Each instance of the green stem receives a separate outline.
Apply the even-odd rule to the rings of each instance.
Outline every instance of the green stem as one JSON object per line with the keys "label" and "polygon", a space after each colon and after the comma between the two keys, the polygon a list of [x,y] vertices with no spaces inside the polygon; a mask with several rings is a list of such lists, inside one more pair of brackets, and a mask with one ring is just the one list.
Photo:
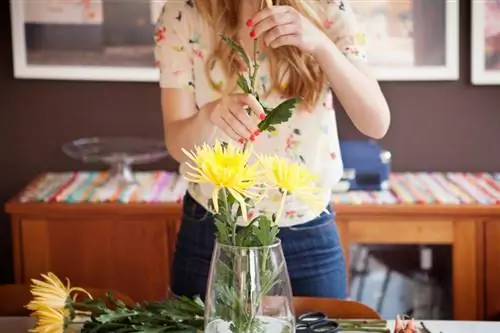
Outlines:
{"label": "green stem", "polygon": [[283,212],[286,201],[286,196],[287,198],[288,193],[284,191],[282,195],[281,202],[280,200],[280,205],[277,213],[273,222],[275,224],[277,224],[279,221]]}
{"label": "green stem", "polygon": [[257,57],[258,55],[258,40],[254,38],[253,43],[253,58],[252,69],[250,69],[251,74],[250,75],[250,83],[252,92],[257,96],[257,94],[255,86],[256,79],[260,65],[259,65]]}
{"label": "green stem", "polygon": [[231,224],[232,229],[232,233],[231,237],[233,246],[236,246],[236,221],[232,221],[231,212],[231,210],[229,206],[228,195],[227,191],[224,187],[221,191],[222,191],[222,195],[224,208],[224,215],[226,222],[226,223]]}

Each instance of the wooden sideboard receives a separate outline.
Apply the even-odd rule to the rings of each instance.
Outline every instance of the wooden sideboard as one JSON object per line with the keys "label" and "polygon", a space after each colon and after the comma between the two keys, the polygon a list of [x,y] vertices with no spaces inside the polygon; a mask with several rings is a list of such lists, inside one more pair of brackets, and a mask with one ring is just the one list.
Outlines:
{"label": "wooden sideboard", "polygon": [[[169,271],[177,233],[181,208],[181,204],[153,203],[64,203],[22,202],[15,198],[7,203],[6,210],[11,216],[15,277],[16,283],[29,283],[30,278],[38,277],[40,273],[51,271],[62,277],[69,277],[74,284],[119,290],[136,300],[147,300],[163,298],[169,293]],[[361,205],[337,204],[335,208],[344,249],[349,257],[349,244],[355,243],[374,244],[447,244],[452,246],[453,313],[456,320],[477,320],[500,313],[500,234],[500,205],[479,205],[365,204]]]}
{"label": "wooden sideboard", "polygon": [[486,302],[485,317],[493,320],[500,321],[500,217],[498,214],[497,217],[486,220],[484,232],[485,256],[485,298]]}

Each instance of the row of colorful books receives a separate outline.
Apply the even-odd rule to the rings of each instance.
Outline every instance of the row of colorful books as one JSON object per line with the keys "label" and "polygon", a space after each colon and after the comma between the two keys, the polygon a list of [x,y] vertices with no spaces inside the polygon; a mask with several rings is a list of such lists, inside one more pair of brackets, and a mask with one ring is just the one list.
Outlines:
{"label": "row of colorful books", "polygon": [[[32,201],[73,203],[84,202],[110,202],[129,203],[133,202],[152,203],[180,202],[187,189],[187,182],[177,173],[162,171],[152,171],[150,172],[136,172],[135,176],[139,184],[138,186],[124,186],[116,182],[109,181],[107,172],[82,172],[48,173],[21,194],[20,200],[26,202]],[[500,203],[500,178],[493,174],[487,173],[392,173],[390,179],[390,190],[369,192],[357,191],[333,194],[333,202],[341,204],[471,204],[495,205]]]}

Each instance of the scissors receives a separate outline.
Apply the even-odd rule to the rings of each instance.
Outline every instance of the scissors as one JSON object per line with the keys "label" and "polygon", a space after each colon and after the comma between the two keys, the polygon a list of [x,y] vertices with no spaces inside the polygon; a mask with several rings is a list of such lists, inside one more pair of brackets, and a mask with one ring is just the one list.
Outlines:
{"label": "scissors", "polygon": [[301,315],[297,318],[296,331],[298,333],[335,333],[340,331],[340,325],[336,322],[327,318],[326,314],[319,312],[310,312]]}

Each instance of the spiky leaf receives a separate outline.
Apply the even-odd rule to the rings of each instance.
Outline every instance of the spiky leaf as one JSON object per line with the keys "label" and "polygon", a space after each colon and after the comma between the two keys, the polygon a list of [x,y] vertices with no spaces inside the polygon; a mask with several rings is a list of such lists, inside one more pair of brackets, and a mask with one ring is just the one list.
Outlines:
{"label": "spiky leaf", "polygon": [[222,40],[235,52],[239,55],[244,62],[248,69],[251,67],[249,58],[243,47],[240,44],[228,37],[221,35]]}
{"label": "spiky leaf", "polygon": [[237,83],[243,92],[248,94],[252,93],[251,89],[246,78],[243,74],[239,73],[238,74],[238,78]]}
{"label": "spiky leaf", "polygon": [[271,127],[275,127],[272,125],[277,125],[288,121],[292,114],[293,110],[298,102],[299,102],[299,98],[292,98],[283,102],[270,111],[267,115],[265,119],[261,121],[258,125],[259,130],[263,132],[267,130]]}

